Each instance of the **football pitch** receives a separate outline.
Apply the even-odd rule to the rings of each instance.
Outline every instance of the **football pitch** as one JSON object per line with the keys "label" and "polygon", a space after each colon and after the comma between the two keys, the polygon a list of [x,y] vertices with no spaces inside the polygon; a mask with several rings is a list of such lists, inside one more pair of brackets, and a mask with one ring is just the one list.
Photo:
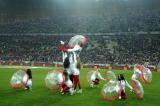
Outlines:
{"label": "football pitch", "polygon": [[[11,68],[0,68],[0,106],[159,106],[160,100],[160,73],[156,72],[152,72],[153,78],[152,77],[152,82],[149,84],[144,84],[141,82],[144,88],[144,96],[143,100],[137,100],[134,94],[135,93],[130,92],[128,88],[126,88],[127,98],[125,102],[120,101],[116,100],[113,102],[104,101],[100,95],[101,90],[103,86],[106,82],[104,81],[100,81],[100,85],[99,86],[94,88],[90,88],[88,83],[86,79],[86,76],[87,72],[92,70],[94,69],[89,69],[87,68],[81,69],[80,79],[82,90],[83,88],[83,92],[84,93],[80,94],[75,93],[73,96],[67,95],[61,95],[58,91],[56,92],[52,92],[47,89],[45,85],[45,81],[44,80],[47,73],[52,68],[33,68],[32,70],[33,80],[32,78],[33,83],[33,87],[31,91],[23,90],[16,90],[11,88],[10,84],[10,80],[13,74],[17,69]],[[131,84],[131,77],[133,73],[133,71],[112,70],[115,72],[116,76],[117,75],[121,73],[124,74],[125,77],[130,84]],[[106,69],[101,69],[100,71],[103,77],[105,77],[105,72],[109,70]]]}

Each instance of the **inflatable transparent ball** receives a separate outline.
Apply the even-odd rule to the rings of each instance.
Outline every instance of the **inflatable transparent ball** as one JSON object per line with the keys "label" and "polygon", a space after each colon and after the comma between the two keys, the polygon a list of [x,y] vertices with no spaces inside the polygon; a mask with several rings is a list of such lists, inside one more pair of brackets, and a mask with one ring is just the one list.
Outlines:
{"label": "inflatable transparent ball", "polygon": [[82,35],[76,35],[74,36],[70,39],[70,40],[68,44],[69,47],[73,47],[79,43],[85,44],[87,42],[87,38]]}
{"label": "inflatable transparent ball", "polygon": [[92,81],[92,75],[96,72],[94,71],[89,71],[86,76],[86,78],[89,84],[90,83],[91,85]]}
{"label": "inflatable transparent ball", "polygon": [[117,81],[111,81],[111,80],[106,84],[104,85],[101,91],[101,93],[103,100],[109,101],[113,101],[119,97],[122,90],[122,88]]}
{"label": "inflatable transparent ball", "polygon": [[107,71],[106,76],[106,80],[109,81],[109,80],[116,81],[117,79],[116,78],[116,74],[115,76],[114,72],[110,71]]}
{"label": "inflatable transparent ball", "polygon": [[49,90],[54,91],[60,89],[61,84],[63,83],[64,79],[62,71],[54,70],[53,71],[49,71],[45,78],[45,82],[46,86]]}
{"label": "inflatable transparent ball", "polygon": [[19,70],[17,71],[13,74],[11,79],[10,82],[12,88],[17,89],[21,89],[25,88],[26,85],[28,80],[28,76],[25,71]]}
{"label": "inflatable transparent ball", "polygon": [[142,75],[143,75],[143,81],[146,83],[151,83],[152,79],[152,72],[147,68],[145,68]]}
{"label": "inflatable transparent ball", "polygon": [[143,99],[144,92],[142,84],[137,80],[132,80],[132,85],[135,95],[137,99]]}

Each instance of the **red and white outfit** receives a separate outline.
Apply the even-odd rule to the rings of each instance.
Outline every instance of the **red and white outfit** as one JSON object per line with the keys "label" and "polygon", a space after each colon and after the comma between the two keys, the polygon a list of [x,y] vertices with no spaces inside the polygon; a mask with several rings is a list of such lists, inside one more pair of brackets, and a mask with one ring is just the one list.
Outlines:
{"label": "red and white outfit", "polygon": [[71,80],[69,79],[65,81],[62,83],[62,92],[64,93],[68,93],[73,94],[74,89],[73,91],[73,85]]}
{"label": "red and white outfit", "polygon": [[[79,45],[78,44],[76,45],[72,48],[66,48],[64,47],[64,43],[65,42],[61,41],[60,50],[64,52],[65,53],[66,52],[71,53],[69,52],[75,53],[78,58],[79,56],[79,55],[82,49],[83,48]],[[63,56],[64,56],[64,55],[63,54]]]}
{"label": "red and white outfit", "polygon": [[62,51],[62,59],[64,63],[66,56],[67,58],[67,53]]}
{"label": "red and white outfit", "polygon": [[77,67],[77,62],[76,55],[77,54],[73,53],[74,60],[72,64],[71,63],[71,68],[73,69],[71,69],[73,73],[73,79],[74,85],[74,89],[75,91],[78,85],[79,90],[81,90],[80,80],[79,79],[80,71]]}
{"label": "red and white outfit", "polygon": [[78,84],[79,91],[80,89],[81,91],[81,87],[79,79],[80,71],[77,67],[77,57],[79,57],[79,55],[82,49],[83,48],[79,45],[78,44],[73,47],[72,49],[68,49],[64,48],[64,43],[62,42],[60,47],[60,51],[61,50],[64,52],[70,53],[69,54],[70,68],[69,69],[72,74],[71,73],[71,77],[73,74],[73,78],[74,90],[76,90]]}
{"label": "red and white outfit", "polygon": [[135,67],[134,72],[132,76],[132,80],[137,80],[142,74],[143,73],[139,70],[141,69],[136,68]]}
{"label": "red and white outfit", "polygon": [[134,89],[132,87],[128,82],[129,81],[124,80],[120,80],[122,81],[119,81],[122,86],[122,87],[125,93],[125,89],[127,86],[130,90]]}
{"label": "red and white outfit", "polygon": [[79,58],[79,55],[82,49],[82,47],[77,44],[78,45],[73,46],[75,47],[71,49],[67,49],[67,52],[71,52],[75,54],[77,58],[78,56]]}
{"label": "red and white outfit", "polygon": [[93,86],[94,85],[98,85],[101,78],[101,80],[106,80],[101,76],[100,72],[96,71],[92,74],[91,78],[91,82],[92,81],[90,85],[92,88]]}
{"label": "red and white outfit", "polygon": [[67,57],[67,52],[66,52],[62,49],[64,49],[64,44],[66,44],[62,41],[60,41],[61,43],[60,48],[59,48],[62,53],[62,62],[64,62],[66,57]]}
{"label": "red and white outfit", "polygon": [[26,86],[28,86],[31,90],[32,86],[32,79],[28,79],[27,84],[26,82]]}
{"label": "red and white outfit", "polygon": [[132,86],[127,82],[129,81],[124,80],[120,80],[122,81],[119,81],[120,86],[122,86],[122,90],[120,95],[119,98],[120,99],[126,99],[126,96],[125,89],[127,86],[130,90],[131,92],[133,90]]}

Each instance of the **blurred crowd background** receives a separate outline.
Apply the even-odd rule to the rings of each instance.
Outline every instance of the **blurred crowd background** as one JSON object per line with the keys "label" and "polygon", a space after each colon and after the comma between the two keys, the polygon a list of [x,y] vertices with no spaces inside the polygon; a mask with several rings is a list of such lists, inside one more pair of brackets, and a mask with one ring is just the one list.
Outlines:
{"label": "blurred crowd background", "polygon": [[77,34],[81,34],[88,37],[89,41],[85,46],[82,51],[81,56],[81,60],[83,63],[94,64],[131,64],[148,62],[152,65],[157,65],[160,60],[160,6],[159,8],[160,0],[39,0],[38,2],[34,0],[0,0],[0,61],[16,61],[20,62],[24,61],[41,62],[45,62],[62,61],[62,55],[58,48],[60,44],[60,40],[68,42],[71,37]]}

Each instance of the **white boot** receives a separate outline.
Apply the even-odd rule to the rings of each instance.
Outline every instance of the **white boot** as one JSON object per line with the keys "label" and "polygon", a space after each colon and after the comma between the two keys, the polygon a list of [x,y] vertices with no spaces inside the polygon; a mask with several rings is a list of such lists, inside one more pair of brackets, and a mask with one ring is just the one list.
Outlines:
{"label": "white boot", "polygon": [[92,87],[93,89],[94,86],[92,82],[90,85],[90,87]]}
{"label": "white boot", "polygon": [[76,92],[78,93],[82,93],[82,89],[80,89]]}

